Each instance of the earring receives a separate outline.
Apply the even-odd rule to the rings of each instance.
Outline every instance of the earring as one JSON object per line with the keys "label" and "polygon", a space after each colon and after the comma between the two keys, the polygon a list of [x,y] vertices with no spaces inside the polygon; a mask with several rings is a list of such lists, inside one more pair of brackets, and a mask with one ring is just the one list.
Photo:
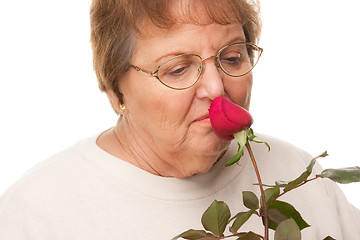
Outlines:
{"label": "earring", "polygon": [[122,113],[124,112],[126,108],[124,104],[119,104],[119,112]]}

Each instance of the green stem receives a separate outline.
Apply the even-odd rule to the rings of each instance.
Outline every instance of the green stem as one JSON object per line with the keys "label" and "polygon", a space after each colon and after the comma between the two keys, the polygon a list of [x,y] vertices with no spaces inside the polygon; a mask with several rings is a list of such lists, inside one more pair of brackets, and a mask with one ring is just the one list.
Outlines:
{"label": "green stem", "polygon": [[[243,235],[240,233],[238,233],[236,234],[226,236],[218,237],[218,239],[224,239],[234,237],[238,237]],[[261,235],[255,233],[259,238],[263,239],[265,238]],[[213,239],[211,237],[208,239]],[[206,235],[205,238],[207,238]]]}
{"label": "green stem", "polygon": [[[318,176],[316,176],[310,179],[307,179],[303,182],[294,187],[288,191],[287,192],[283,192],[276,197],[277,198],[273,200],[273,201],[279,198],[285,194],[285,193],[290,192],[290,191],[298,188],[311,181],[313,181],[321,177]],[[271,205],[270,203],[269,205]]]}
{"label": "green stem", "polygon": [[260,174],[255,158],[249,142],[247,142],[246,145],[246,147],[248,151],[254,168],[257,178],[259,184],[262,202],[262,206],[261,207],[263,211],[264,223],[265,231],[264,236],[264,240],[269,240],[269,235],[268,216],[268,211],[265,199],[264,191]]}

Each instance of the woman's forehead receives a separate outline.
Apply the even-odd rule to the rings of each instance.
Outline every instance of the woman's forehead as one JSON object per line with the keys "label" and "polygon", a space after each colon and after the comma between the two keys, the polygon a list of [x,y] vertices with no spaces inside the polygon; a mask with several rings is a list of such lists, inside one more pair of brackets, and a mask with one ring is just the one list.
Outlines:
{"label": "woman's forehead", "polygon": [[144,29],[140,34],[134,33],[135,39],[145,40],[154,39],[168,38],[170,40],[183,35],[187,35],[192,33],[203,32],[211,31],[212,26],[217,26],[217,28],[228,32],[229,35],[233,31],[237,32],[234,34],[240,35],[238,34],[244,35],[243,28],[241,24],[237,22],[226,24],[219,24],[210,20],[207,24],[201,24],[201,25],[196,22],[184,22],[180,24],[175,25],[171,28],[166,28],[166,29],[158,27],[151,23],[148,23]]}
{"label": "woman's forehead", "polygon": [[162,12],[155,16],[144,16],[144,18],[138,21],[136,32],[137,37],[153,37],[153,33],[155,29],[160,28],[167,30],[176,30],[180,28],[185,24],[192,24],[201,26],[205,26],[214,23],[226,25],[232,23],[240,23],[240,19],[238,19],[237,15],[226,0],[213,2],[224,2],[221,8],[214,11],[208,1],[204,1],[200,0],[196,1],[184,0],[178,1],[170,1],[165,11]]}
{"label": "woman's forehead", "polygon": [[214,23],[202,26],[191,24],[183,24],[180,28],[168,30],[158,28],[152,32],[152,36],[148,36],[145,38],[141,38],[136,40],[133,59],[136,63],[141,62],[146,65],[149,60],[152,63],[160,63],[171,57],[182,54],[190,53],[199,55],[208,54],[203,52],[212,52],[209,54],[214,54],[221,48],[226,45],[237,42],[245,42],[245,36],[241,25],[238,23],[223,25]]}

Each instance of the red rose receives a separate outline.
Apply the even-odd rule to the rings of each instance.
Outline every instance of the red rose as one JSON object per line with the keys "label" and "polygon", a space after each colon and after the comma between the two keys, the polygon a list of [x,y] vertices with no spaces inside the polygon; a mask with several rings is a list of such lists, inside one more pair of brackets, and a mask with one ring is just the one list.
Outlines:
{"label": "red rose", "polygon": [[248,111],[232,102],[227,98],[223,96],[214,99],[211,104],[209,111],[209,115],[211,124],[216,135],[220,138],[226,140],[230,140],[234,138],[233,135],[234,134],[248,128],[252,125],[253,121],[252,117]]}

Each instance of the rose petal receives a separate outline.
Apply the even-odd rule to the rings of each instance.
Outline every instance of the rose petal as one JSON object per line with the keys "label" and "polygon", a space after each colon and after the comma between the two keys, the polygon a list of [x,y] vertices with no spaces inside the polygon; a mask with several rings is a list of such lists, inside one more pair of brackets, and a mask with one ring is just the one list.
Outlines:
{"label": "rose petal", "polygon": [[233,139],[233,134],[237,133],[244,129],[249,128],[253,122],[252,116],[248,111],[232,102],[224,96],[222,96],[214,99],[211,104],[209,111],[209,115],[212,126],[215,133],[218,137],[222,139],[229,140]]}

